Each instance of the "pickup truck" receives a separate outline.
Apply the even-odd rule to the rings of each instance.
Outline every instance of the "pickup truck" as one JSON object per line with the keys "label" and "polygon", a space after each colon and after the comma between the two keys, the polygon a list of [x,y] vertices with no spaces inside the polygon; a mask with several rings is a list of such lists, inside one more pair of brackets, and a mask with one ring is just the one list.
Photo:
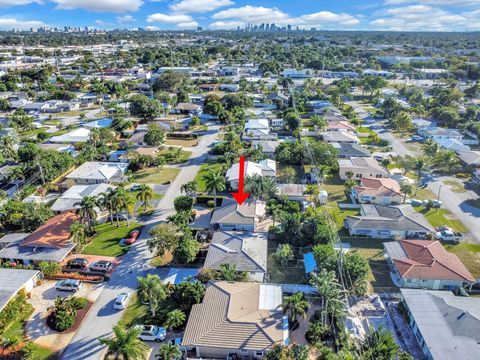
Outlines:
{"label": "pickup truck", "polygon": [[463,235],[461,233],[452,231],[450,230],[442,230],[444,231],[439,231],[435,233],[435,238],[446,242],[458,243],[463,239]]}

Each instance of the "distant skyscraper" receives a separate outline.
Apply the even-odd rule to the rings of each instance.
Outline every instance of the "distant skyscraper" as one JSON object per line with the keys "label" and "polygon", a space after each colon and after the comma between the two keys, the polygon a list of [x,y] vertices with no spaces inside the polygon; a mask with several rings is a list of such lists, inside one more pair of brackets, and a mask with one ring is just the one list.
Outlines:
{"label": "distant skyscraper", "polygon": [[292,26],[290,24],[287,26],[287,30],[290,31],[292,30]]}

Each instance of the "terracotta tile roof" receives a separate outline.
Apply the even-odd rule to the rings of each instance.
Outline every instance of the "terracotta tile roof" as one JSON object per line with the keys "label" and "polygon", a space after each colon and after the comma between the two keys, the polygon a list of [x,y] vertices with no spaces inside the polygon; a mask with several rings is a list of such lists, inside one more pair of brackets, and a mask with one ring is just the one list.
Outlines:
{"label": "terracotta tile roof", "polygon": [[401,277],[406,278],[422,278],[448,280],[453,280],[476,281],[456,255],[448,252],[439,241],[415,240],[398,240],[406,254],[406,258],[392,258],[395,264]]}
{"label": "terracotta tile roof", "polygon": [[275,344],[284,342],[283,315],[281,309],[261,309],[262,286],[273,286],[258,283],[244,282],[246,283],[220,281],[211,284],[207,289],[203,302],[193,306],[186,328],[182,343],[183,346],[195,346],[234,349],[266,350]]}
{"label": "terracotta tile roof", "polygon": [[358,195],[381,196],[402,196],[399,183],[395,180],[390,178],[362,178],[359,186],[355,187],[355,190]]}
{"label": "terracotta tile roof", "polygon": [[69,243],[70,235],[70,226],[80,218],[73,212],[68,211],[53,217],[23,240],[21,244],[23,246],[28,246],[51,247],[61,248]]}

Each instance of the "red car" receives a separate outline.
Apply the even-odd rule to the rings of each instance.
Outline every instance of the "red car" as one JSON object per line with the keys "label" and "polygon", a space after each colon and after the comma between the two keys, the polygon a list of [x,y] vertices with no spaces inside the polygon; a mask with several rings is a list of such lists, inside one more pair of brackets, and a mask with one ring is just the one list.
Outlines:
{"label": "red car", "polygon": [[138,230],[133,230],[125,240],[125,244],[130,245],[132,245],[138,238],[140,234],[140,231]]}

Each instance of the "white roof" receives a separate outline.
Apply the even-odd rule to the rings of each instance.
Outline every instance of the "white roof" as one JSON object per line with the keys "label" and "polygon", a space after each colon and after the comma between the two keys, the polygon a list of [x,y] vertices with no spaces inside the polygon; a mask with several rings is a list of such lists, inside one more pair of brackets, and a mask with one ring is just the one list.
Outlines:
{"label": "white roof", "polygon": [[254,129],[269,129],[269,124],[268,119],[250,119],[245,125],[245,130]]}
{"label": "white roof", "polygon": [[[245,170],[244,174],[246,178],[248,176],[250,177],[256,175],[261,176],[264,171],[271,171],[276,172],[276,162],[273,160],[266,159],[268,160],[263,160],[259,163],[248,161],[245,162]],[[234,164],[227,170],[226,177],[228,181],[238,180],[239,176],[239,163]]]}
{"label": "white roof", "polygon": [[59,143],[69,143],[84,142],[88,141],[90,134],[90,129],[85,128],[81,128],[75,129],[65,134],[57,136],[54,136],[49,139],[50,142]]}
{"label": "white roof", "polygon": [[103,180],[109,180],[116,175],[124,174],[128,167],[128,163],[101,162],[86,162],[70,173],[66,178],[80,179]]}
{"label": "white roof", "polygon": [[100,183],[102,184],[82,185],[77,185],[73,186],[69,189],[59,198],[55,202],[51,207],[53,211],[63,212],[69,210],[76,208],[75,204],[81,201],[84,197],[89,196],[97,196],[100,194],[106,192],[110,188],[114,189],[116,187],[108,184]]}
{"label": "white roof", "polygon": [[282,290],[281,286],[276,285],[272,285],[260,284],[259,303],[259,309],[264,310],[277,310],[282,302]]}

